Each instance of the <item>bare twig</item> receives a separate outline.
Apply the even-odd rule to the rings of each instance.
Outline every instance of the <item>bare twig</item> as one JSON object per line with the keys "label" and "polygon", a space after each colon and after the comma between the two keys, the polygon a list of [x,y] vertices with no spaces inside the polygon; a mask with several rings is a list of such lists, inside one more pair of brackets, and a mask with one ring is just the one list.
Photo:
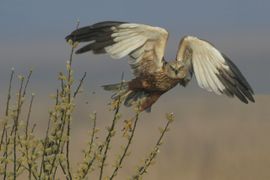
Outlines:
{"label": "bare twig", "polygon": [[6,180],[7,174],[8,159],[8,147],[9,147],[7,143],[8,141],[8,133],[9,132],[5,131],[5,144],[6,142],[5,147],[4,157],[5,159],[4,170],[4,174],[3,179]]}
{"label": "bare twig", "polygon": [[[28,138],[29,129],[28,131],[30,121],[30,117],[32,109],[32,106],[34,98],[34,94],[32,92],[31,99],[28,111],[26,124],[25,133],[25,138],[28,142],[29,139],[28,140],[29,136]],[[29,160],[29,146],[28,143],[25,146],[26,151],[26,155],[29,172],[28,170],[28,179],[31,180],[32,174],[32,161]],[[31,157],[32,157],[32,155],[30,155]],[[33,158],[30,158],[30,160],[31,159]],[[33,154],[32,152],[31,154]],[[25,95],[25,92],[24,93]]]}
{"label": "bare twig", "polygon": [[[59,160],[59,163],[62,170],[66,178],[66,180],[69,180],[69,176],[66,171],[64,167],[64,165],[63,165],[61,160]],[[53,172],[56,173],[56,172],[57,171]],[[54,176],[55,178],[55,173]]]}
{"label": "bare twig", "polygon": [[161,132],[161,134],[155,145],[153,150],[148,156],[145,160],[143,165],[138,168],[138,173],[131,178],[132,179],[138,180],[143,174],[147,172],[148,167],[152,164],[152,162],[155,158],[157,155],[159,151],[159,149],[162,144],[162,140],[165,134],[169,129],[169,125],[173,122],[174,118],[172,112],[171,114],[167,114],[167,120],[168,120],[165,126],[165,127]]}
{"label": "bare twig", "polygon": [[[10,78],[8,92],[6,105],[5,116],[8,117],[9,113],[9,108],[10,104],[11,94],[12,82],[14,75],[14,70],[12,67]],[[5,121],[3,128],[1,137],[0,146],[0,150],[1,152],[3,142],[4,136],[6,132],[7,121],[6,123]]]}
{"label": "bare twig", "polygon": [[22,95],[22,97],[25,97],[27,90],[27,88],[29,84],[29,82],[33,72],[34,71],[30,70],[26,79],[26,81]]}
{"label": "bare twig", "polygon": [[26,125],[25,134],[27,140],[29,131],[28,130],[30,121],[30,117],[32,109],[33,102],[34,98],[35,95],[32,93],[29,107],[27,117]]}
{"label": "bare twig", "polygon": [[45,153],[46,149],[49,139],[49,131],[51,122],[51,118],[52,114],[51,112],[50,114],[47,126],[46,133],[43,144],[42,158],[41,159],[40,168],[39,172],[38,179],[41,179],[42,171],[45,169],[44,164],[45,166],[44,162],[45,158]]}
{"label": "bare twig", "polygon": [[116,166],[110,178],[110,180],[111,180],[116,176],[119,169],[120,168],[121,168],[122,163],[127,154],[129,148],[131,144],[132,140],[133,139],[136,127],[139,117],[139,112],[137,112],[135,116],[135,118],[131,132],[131,134],[128,139],[128,141],[120,158],[119,161]]}
{"label": "bare twig", "polygon": [[[93,145],[96,134],[96,113],[94,113],[94,117],[92,118],[93,120],[93,124],[91,136],[89,147],[88,151],[85,154],[85,159],[86,157],[86,156],[91,154],[92,152]],[[93,163],[91,163],[95,160],[94,159],[92,160],[87,162],[87,166],[86,169],[85,168],[81,177],[83,179],[85,178],[89,171],[89,170],[91,167]]]}
{"label": "bare twig", "polygon": [[77,95],[82,85],[84,80],[86,77],[86,72],[85,72],[80,81],[78,86],[75,91],[73,95],[73,97],[74,99]]}
{"label": "bare twig", "polygon": [[[71,118],[69,114],[67,117],[68,122],[67,123],[67,133],[66,150],[66,156],[67,166],[67,170],[69,177],[70,180],[72,180],[72,178],[70,166],[70,156],[69,158],[70,150],[69,152],[70,144],[70,133],[71,127],[70,129],[71,121],[70,123]],[[71,89],[72,81],[71,83],[72,70],[71,68],[72,64],[74,51],[76,46],[74,44],[72,47],[68,64],[69,68],[67,69],[68,71],[68,78],[67,82],[68,90],[68,102],[70,105],[71,101]],[[76,30],[78,29],[80,23],[81,22],[77,21]]]}
{"label": "bare twig", "polygon": [[[62,140],[63,142],[63,137],[66,121],[65,122],[66,116],[66,112],[62,111],[61,122],[59,142],[58,141],[57,146],[56,153],[54,155],[53,160],[51,164],[51,168],[49,172],[49,175],[51,175],[53,171],[54,168],[56,169],[57,167],[58,166],[54,167],[56,161],[57,156],[60,151]],[[54,177],[53,179],[55,179]]]}
{"label": "bare twig", "polygon": [[14,119],[14,129],[13,146],[13,159],[14,157],[13,161],[14,165],[13,163],[13,179],[16,180],[17,170],[17,148],[16,150],[17,146],[17,139],[18,123],[19,117],[21,110],[21,106],[22,92],[22,88],[24,83],[24,79],[25,78],[21,77],[20,89],[19,89],[17,109],[15,110],[17,110],[16,115]]}
{"label": "bare twig", "polygon": [[[101,164],[100,169],[99,180],[102,180],[104,165],[105,167],[105,163],[107,156],[108,150],[110,145],[111,139],[113,135],[113,134],[117,119],[118,119],[120,107],[121,101],[121,96],[119,96],[117,100],[116,108],[115,111],[113,120],[110,129],[109,127],[109,131],[105,141],[105,149],[103,155]],[[122,72],[121,79],[121,84],[119,90],[120,91],[122,90],[123,84],[123,79],[124,74]]]}

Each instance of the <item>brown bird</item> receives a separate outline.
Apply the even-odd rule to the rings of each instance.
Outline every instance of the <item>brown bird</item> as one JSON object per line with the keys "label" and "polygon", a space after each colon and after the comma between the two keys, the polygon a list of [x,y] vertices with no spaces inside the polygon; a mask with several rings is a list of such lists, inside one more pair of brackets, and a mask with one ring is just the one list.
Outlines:
{"label": "brown bird", "polygon": [[140,101],[140,111],[150,111],[153,104],[157,101],[160,96],[178,84],[186,86],[192,78],[194,72],[199,86],[202,88],[217,94],[224,94],[230,97],[237,97],[246,104],[250,101],[255,102],[253,96],[254,92],[245,78],[233,62],[225,55],[216,49],[213,45],[206,41],[192,36],[186,36],[182,38],[179,45],[179,49],[175,60],[167,62],[164,58],[164,53],[168,38],[168,33],[165,29],[142,24],[131,23],[111,21],[106,21],[80,28],[74,31],[66,37],[67,41],[77,42],[82,43],[87,42],[89,43],[75,52],[79,54],[91,51],[95,54],[108,53],[113,59],[119,59],[129,55],[129,63],[133,71],[135,78],[130,81],[122,83],[103,86],[105,90],[113,91],[117,93],[113,98],[120,97],[124,99],[124,104],[129,107],[134,103]]}

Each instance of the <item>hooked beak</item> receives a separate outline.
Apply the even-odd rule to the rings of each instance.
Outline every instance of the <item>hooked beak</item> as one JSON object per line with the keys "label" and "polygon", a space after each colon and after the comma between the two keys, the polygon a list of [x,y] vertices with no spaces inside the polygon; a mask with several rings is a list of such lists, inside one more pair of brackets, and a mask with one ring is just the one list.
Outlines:
{"label": "hooked beak", "polygon": [[179,70],[175,69],[174,70],[175,74],[177,75],[179,72]]}

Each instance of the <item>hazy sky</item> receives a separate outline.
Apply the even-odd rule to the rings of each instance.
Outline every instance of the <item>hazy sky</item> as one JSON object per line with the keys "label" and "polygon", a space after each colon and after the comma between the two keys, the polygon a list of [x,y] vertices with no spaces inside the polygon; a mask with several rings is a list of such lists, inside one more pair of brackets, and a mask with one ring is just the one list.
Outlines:
{"label": "hazy sky", "polygon": [[[48,0],[44,1],[32,0],[1,0],[0,3],[0,76],[1,90],[5,89],[5,84],[8,80],[8,73],[12,66],[20,73],[24,73],[30,68],[34,68],[35,73],[34,81],[42,87],[47,87],[49,83],[55,83],[57,72],[63,70],[65,61],[67,60],[69,52],[69,46],[65,43],[64,38],[69,32],[73,30],[78,18],[82,26],[104,20],[116,20],[145,23],[163,27],[171,33],[167,49],[166,58],[172,60],[175,56],[178,43],[181,37],[188,34],[198,36],[211,42],[219,49],[226,54],[235,62],[254,88],[257,93],[270,93],[270,74],[268,70],[270,66],[269,56],[270,46],[270,12],[269,14],[270,1],[266,0],[228,0],[224,1],[212,0],[192,0],[186,1],[174,0],[170,1],[164,0],[138,0],[134,1],[126,0],[110,0],[112,1],[98,0],[78,1],[72,0]],[[95,56],[91,54],[76,56],[75,69],[75,73],[79,75],[86,71],[88,72],[88,80],[91,81],[93,86],[97,86],[101,84],[114,82],[119,79],[121,72],[124,71],[129,78],[131,75],[126,62],[109,60],[107,56]]]}

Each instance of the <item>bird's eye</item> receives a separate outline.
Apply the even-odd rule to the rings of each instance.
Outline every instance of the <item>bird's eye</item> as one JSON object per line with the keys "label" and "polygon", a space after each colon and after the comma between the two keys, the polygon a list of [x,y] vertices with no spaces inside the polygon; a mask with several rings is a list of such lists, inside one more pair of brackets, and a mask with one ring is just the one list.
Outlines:
{"label": "bird's eye", "polygon": [[178,74],[179,70],[180,69],[177,69],[170,65],[171,70],[176,74]]}
{"label": "bird's eye", "polygon": [[174,70],[176,69],[174,67],[170,65],[170,67],[173,71]]}

